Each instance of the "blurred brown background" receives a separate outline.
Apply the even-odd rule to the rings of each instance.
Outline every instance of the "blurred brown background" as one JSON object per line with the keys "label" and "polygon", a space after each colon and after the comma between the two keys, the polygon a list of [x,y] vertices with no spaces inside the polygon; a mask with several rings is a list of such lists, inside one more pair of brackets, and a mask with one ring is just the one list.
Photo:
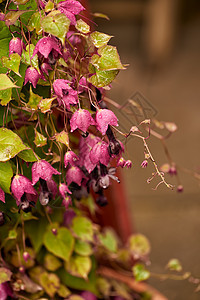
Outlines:
{"label": "blurred brown background", "polygon": [[[175,122],[179,128],[167,142],[173,160],[180,166],[196,171],[200,171],[200,36],[200,0],[126,0],[122,1],[116,0],[90,0],[90,7],[92,12],[101,12],[109,15],[110,21],[98,18],[94,20],[98,25],[97,30],[114,36],[109,44],[117,46],[123,63],[129,64],[126,71],[121,71],[113,85],[113,89],[107,95],[121,105],[125,103],[129,97],[137,92],[149,102],[157,112],[156,118],[160,120]],[[149,185],[145,182],[153,170],[149,165],[147,169],[142,169],[140,165],[144,158],[144,150],[141,141],[132,138],[126,145],[127,157],[133,161],[132,169],[123,171],[130,206],[133,228],[147,236],[151,240],[152,249],[150,257],[152,264],[150,268],[152,272],[165,273],[165,266],[170,258],[179,258],[185,271],[191,271],[194,276],[200,277],[200,193],[199,182],[189,175],[180,171],[180,179],[185,191],[179,195],[176,190],[170,191],[162,184],[156,192],[152,190],[156,182]],[[148,282],[164,293],[171,300],[195,300],[200,299],[200,293],[194,293],[195,285],[184,281],[162,281],[153,278]],[[151,137],[149,144],[159,166],[167,161],[160,140]],[[129,125],[118,112],[118,117],[128,131]],[[177,184],[175,177],[167,177],[168,183]]]}

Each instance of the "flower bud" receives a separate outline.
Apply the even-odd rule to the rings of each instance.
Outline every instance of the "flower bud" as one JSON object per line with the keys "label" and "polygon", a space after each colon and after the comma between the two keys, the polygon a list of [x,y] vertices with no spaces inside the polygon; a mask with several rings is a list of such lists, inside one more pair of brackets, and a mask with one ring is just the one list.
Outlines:
{"label": "flower bud", "polygon": [[23,254],[23,258],[25,261],[26,262],[30,259],[30,255],[26,250]]}
{"label": "flower bud", "polygon": [[25,267],[24,266],[20,266],[19,268],[19,272],[23,274],[25,273]]}
{"label": "flower bud", "polygon": [[56,228],[52,228],[51,230],[54,235],[57,235],[57,229]]}
{"label": "flower bud", "polygon": [[178,185],[177,190],[178,193],[183,192],[183,186],[182,185]]}

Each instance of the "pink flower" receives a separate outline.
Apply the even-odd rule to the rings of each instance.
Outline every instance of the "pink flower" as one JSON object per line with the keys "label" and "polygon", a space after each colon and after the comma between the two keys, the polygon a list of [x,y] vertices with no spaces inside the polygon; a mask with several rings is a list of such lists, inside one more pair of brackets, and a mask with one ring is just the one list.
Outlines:
{"label": "pink flower", "polygon": [[105,135],[108,128],[108,125],[118,126],[118,122],[117,118],[114,113],[110,110],[106,109],[101,109],[97,111],[96,116],[97,129],[104,135]]}
{"label": "pink flower", "polygon": [[75,112],[70,120],[71,132],[72,132],[78,128],[84,132],[86,132],[89,126],[91,125],[95,125],[95,122],[88,110],[83,109],[79,109],[79,110]]}
{"label": "pink flower", "polygon": [[70,109],[70,104],[77,104],[78,100],[77,91],[73,90],[68,84],[69,82],[68,80],[60,79],[56,79],[53,84],[53,87],[55,92],[58,97],[58,99],[59,105],[63,104],[69,111]]}
{"label": "pink flower", "polygon": [[33,67],[28,67],[30,68],[27,68],[25,75],[25,80],[24,85],[27,84],[28,80],[31,84],[32,82],[33,87],[36,88],[37,83],[40,77],[41,77],[38,71]]}
{"label": "pink flower", "polygon": [[81,4],[79,1],[73,0],[65,0],[67,1],[63,1],[58,4],[58,8],[62,14],[63,12],[69,20],[70,20],[72,25],[75,25],[76,23],[76,19],[74,15],[76,15],[80,13],[81,11],[85,9]]}
{"label": "pink flower", "polygon": [[53,49],[59,53],[61,55],[62,55],[60,47],[60,45],[57,39],[53,37],[42,37],[37,43],[33,52],[31,59],[39,52],[41,54],[47,59],[50,53]]}
{"label": "pink flower", "polygon": [[65,153],[64,158],[64,162],[65,168],[69,165],[67,164],[71,164],[71,166],[77,165],[76,164],[76,163],[79,159],[79,158],[73,151],[69,151]]}
{"label": "pink flower", "polygon": [[117,163],[117,168],[119,166],[123,168],[126,162],[126,160],[122,157],[120,158],[119,159]]}
{"label": "pink flower", "polygon": [[21,56],[23,48],[23,42],[20,38],[16,37],[18,38],[12,38],[9,43],[9,55],[11,55],[13,53],[17,53]]}
{"label": "pink flower", "polygon": [[0,186],[0,201],[4,202],[5,204],[5,194],[3,190],[2,190]]}
{"label": "pink flower", "polygon": [[58,175],[61,173],[59,172],[51,166],[48,162],[44,160],[40,160],[40,161],[35,162],[32,167],[32,184],[35,185],[36,183],[40,178],[48,182],[48,180],[51,180],[53,173],[54,175]]}
{"label": "pink flower", "polygon": [[59,192],[63,199],[65,199],[65,198],[67,195],[67,193],[71,194],[71,191],[69,190],[67,185],[63,183],[62,182],[59,186]]}
{"label": "pink flower", "polygon": [[92,149],[89,156],[92,163],[94,164],[98,164],[99,162],[107,166],[110,160],[110,156],[108,150],[108,144],[106,142],[102,141],[103,142],[98,142]]}
{"label": "pink flower", "polygon": [[47,181],[47,186],[50,193],[52,194],[53,198],[55,198],[57,194],[58,191],[56,182],[51,178],[52,179],[47,180],[46,183]]}
{"label": "pink flower", "polygon": [[67,210],[69,206],[70,205],[72,204],[72,200],[70,196],[68,195],[63,199],[62,204]]}
{"label": "pink flower", "polygon": [[132,167],[132,163],[131,160],[128,160],[126,161],[124,166],[128,168],[131,168]]}
{"label": "pink flower", "polygon": [[16,202],[18,206],[21,202],[21,199],[24,194],[25,193],[33,195],[37,195],[37,193],[33,187],[31,182],[29,179],[22,175],[15,175],[12,181],[11,186],[11,190],[13,194],[16,199]]}
{"label": "pink flower", "polygon": [[69,169],[68,170],[66,174],[66,180],[69,186],[72,182],[73,182],[79,185],[80,186],[81,186],[81,182],[84,176],[83,172],[77,167],[75,166],[73,166]]}
{"label": "pink flower", "polygon": [[148,164],[148,162],[149,161],[145,160],[141,163],[141,167],[144,168],[146,168]]}

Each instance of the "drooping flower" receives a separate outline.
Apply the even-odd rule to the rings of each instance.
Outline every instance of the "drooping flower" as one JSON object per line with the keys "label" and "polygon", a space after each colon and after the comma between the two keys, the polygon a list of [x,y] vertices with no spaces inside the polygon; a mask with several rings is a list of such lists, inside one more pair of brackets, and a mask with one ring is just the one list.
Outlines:
{"label": "drooping flower", "polygon": [[69,111],[70,109],[70,104],[72,104],[74,105],[78,103],[78,100],[77,91],[73,90],[69,85],[70,81],[62,79],[56,79],[53,84],[53,86],[55,93],[58,97],[58,101],[59,105],[63,104]]}
{"label": "drooping flower", "polygon": [[46,74],[47,76],[48,74],[48,70],[52,70],[51,66],[47,63],[43,62],[45,63],[42,63],[40,67],[42,72]]}
{"label": "drooping flower", "polygon": [[24,85],[27,84],[28,80],[31,84],[32,82],[33,87],[36,88],[37,83],[40,77],[41,77],[38,71],[33,67],[29,67],[29,69],[28,67],[25,74],[25,78]]}
{"label": "drooping flower", "polygon": [[106,166],[107,166],[110,160],[110,156],[108,150],[108,144],[106,142],[102,141],[100,142],[99,142],[91,149],[90,154],[89,156],[92,163],[94,164],[98,164],[99,162]]}
{"label": "drooping flower", "polygon": [[71,164],[71,166],[77,165],[76,164],[76,163],[79,159],[79,157],[72,151],[67,151],[64,156],[64,162],[65,168],[69,165],[67,164]]}
{"label": "drooping flower", "polygon": [[36,162],[35,162],[32,167],[32,184],[35,185],[38,181],[40,178],[46,181],[51,180],[53,174],[54,175],[58,175],[61,173],[59,172],[51,166],[51,164],[44,160],[40,160]]}
{"label": "drooping flower", "polygon": [[101,135],[105,135],[108,128],[108,125],[118,126],[118,122],[117,118],[114,113],[110,110],[106,109],[101,109],[97,111],[96,116],[97,129],[103,134]]}
{"label": "drooping flower", "polygon": [[90,125],[95,125],[95,122],[88,110],[82,109],[78,109],[73,115],[70,120],[71,132],[72,132],[78,128],[79,129],[86,133],[87,130]]}
{"label": "drooping flower", "polygon": [[122,157],[118,159],[117,164],[117,168],[119,166],[123,168],[125,166],[126,160]]}
{"label": "drooping flower", "polygon": [[[20,205],[22,196],[23,196],[26,192],[27,196],[31,194],[36,196],[37,194],[36,190],[34,189],[30,180],[24,176],[22,175],[15,175],[12,181],[11,186],[11,190],[13,194],[16,199],[16,203],[18,206]],[[28,201],[27,197],[26,198]]]}
{"label": "drooping flower", "polygon": [[141,167],[144,168],[146,168],[148,164],[148,162],[149,161],[145,160],[141,163]]}
{"label": "drooping flower", "polygon": [[81,4],[79,1],[73,0],[67,0],[59,3],[58,6],[57,6],[60,12],[65,14],[68,19],[70,20],[72,25],[74,25],[76,24],[76,20],[75,15],[79,14],[81,11],[85,9]]}
{"label": "drooping flower", "polygon": [[67,195],[67,193],[71,194],[71,192],[66,184],[62,183],[59,185],[59,190],[60,194],[64,200]]}
{"label": "drooping flower", "polygon": [[8,282],[4,282],[0,284],[0,297],[1,295],[0,299],[3,300],[4,300],[8,299],[8,295],[9,297],[10,295],[11,299],[14,298],[14,296],[13,291],[12,291],[10,286],[9,286]]}
{"label": "drooping flower", "polygon": [[0,186],[0,201],[4,202],[5,204],[5,194],[3,190],[2,190]]}
{"label": "drooping flower", "polygon": [[9,55],[11,55],[13,53],[17,53],[21,56],[23,48],[23,41],[18,37],[15,38],[15,37],[11,39],[9,43]]}
{"label": "drooping flower", "polygon": [[73,166],[67,170],[66,175],[66,180],[68,185],[69,185],[73,182],[79,185],[80,186],[81,186],[81,182],[84,177],[84,175],[82,171],[80,170],[81,169],[75,166]]}
{"label": "drooping flower", "polygon": [[37,43],[33,52],[31,59],[37,54],[38,54],[38,52],[46,58],[48,58],[49,55],[52,50],[54,50],[60,54],[61,55],[62,55],[59,42],[58,41],[55,37],[42,37]]}

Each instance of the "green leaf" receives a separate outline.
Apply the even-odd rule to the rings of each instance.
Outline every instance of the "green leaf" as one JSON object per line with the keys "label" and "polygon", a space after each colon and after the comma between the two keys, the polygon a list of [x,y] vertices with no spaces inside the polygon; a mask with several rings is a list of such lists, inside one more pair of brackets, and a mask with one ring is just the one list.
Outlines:
{"label": "green leaf", "polygon": [[47,253],[44,258],[44,265],[46,269],[50,271],[54,271],[58,269],[60,266],[61,268],[62,263],[61,262],[58,258],[53,255],[49,253]]}
{"label": "green leaf", "polygon": [[[123,65],[121,63],[118,52],[115,46],[106,45],[101,47],[98,50],[98,55],[93,55],[91,59],[91,62],[95,67],[98,71],[100,71],[115,70],[124,69]],[[99,54],[100,56],[100,57],[98,56]]]}
{"label": "green leaf", "polygon": [[140,234],[133,234],[135,235],[131,235],[128,242],[129,244],[129,248],[130,250],[133,254],[135,258],[139,258],[139,257],[147,255],[150,251],[150,245],[148,240],[144,235]]}
{"label": "green leaf", "polygon": [[43,99],[41,100],[38,106],[42,113],[50,112],[51,110],[51,108],[52,102],[57,98],[55,97],[51,98],[49,98]]}
{"label": "green leaf", "polygon": [[109,41],[113,36],[107,35],[107,34],[96,31],[95,31],[91,33],[90,36],[95,47],[99,48],[107,44]]}
{"label": "green leaf", "polygon": [[58,133],[55,134],[54,137],[56,141],[61,143],[67,146],[68,148],[69,146],[69,137],[67,132],[63,130],[62,132]]}
{"label": "green leaf", "polygon": [[0,187],[5,191],[3,192],[10,193],[11,177],[12,179],[13,173],[13,172],[10,162],[0,162]]}
{"label": "green leaf", "polygon": [[57,37],[61,40],[62,44],[64,44],[66,33],[67,33],[69,29],[70,21],[65,15],[61,13],[58,13],[52,16],[47,16],[41,20],[41,25],[44,31],[53,35]]}
{"label": "green leaf", "polygon": [[48,251],[52,253],[56,256],[61,258],[65,261],[69,261],[71,255],[74,248],[74,239],[71,233],[67,228],[61,227],[57,229],[57,235],[54,235],[50,229],[49,227],[48,229],[44,236],[44,244]]}
{"label": "green leaf", "polygon": [[92,266],[92,263],[90,258],[86,256],[86,257],[78,255],[73,255],[68,262],[65,263],[65,267],[66,269],[71,275],[84,278],[84,279],[88,279],[87,278]]}
{"label": "green leaf", "polygon": [[136,264],[132,269],[134,277],[136,281],[142,281],[146,280],[150,277],[150,273],[149,271],[145,269],[144,265],[140,264]]}
{"label": "green leaf", "polygon": [[38,109],[38,105],[42,98],[42,97],[37,94],[33,93],[32,88],[30,85],[30,95],[29,100],[27,104],[32,110],[36,110]]}
{"label": "green leaf", "polygon": [[46,5],[45,8],[45,12],[49,12],[53,10],[54,8],[54,3],[50,0],[49,0]]}
{"label": "green leaf", "polygon": [[84,241],[93,241],[93,225],[91,221],[88,218],[84,217],[78,216],[74,218],[73,217],[72,225],[72,229],[77,237]]}
{"label": "green leaf", "polygon": [[6,57],[3,57],[1,58],[3,66],[11,70],[17,74],[18,76],[22,76],[19,74],[19,70],[20,62],[21,58],[18,53],[12,53],[10,56],[10,58]]}
{"label": "green leaf", "polygon": [[98,88],[103,87],[108,85],[114,80],[117,75],[119,71],[118,70],[104,71],[100,71],[96,70],[95,74],[88,78],[88,82],[92,83],[94,86]]}
{"label": "green leaf", "polygon": [[14,0],[14,3],[18,5],[22,5],[26,4],[29,0]]}
{"label": "green leaf", "polygon": [[27,148],[23,143],[19,136],[12,131],[8,129],[4,128],[0,128],[0,161],[4,162],[14,157],[20,152],[23,150],[27,149]]}
{"label": "green leaf", "polygon": [[13,87],[18,88],[20,88],[14,84],[13,83],[10,79],[6,74],[0,74],[0,90],[5,90],[9,88],[15,88]]}
{"label": "green leaf", "polygon": [[60,286],[58,290],[57,291],[58,295],[63,298],[67,298],[68,299],[67,297],[71,294],[70,290],[65,286],[61,284],[60,285]]}
{"label": "green leaf", "polygon": [[8,239],[16,239],[17,237],[17,233],[15,229],[13,229],[9,231],[8,235]]}
{"label": "green leaf", "polygon": [[99,277],[97,280],[97,285],[98,289],[100,292],[104,297],[106,300],[109,297],[111,289],[111,283],[106,279],[102,277]]}
{"label": "green leaf", "polygon": [[42,147],[47,144],[47,138],[45,137],[41,134],[35,129],[35,136],[34,143],[36,146],[37,147]]}
{"label": "green leaf", "polygon": [[76,24],[75,26],[77,30],[81,32],[82,33],[86,34],[90,32],[90,26],[85,22],[81,19],[79,19]]}
{"label": "green leaf", "polygon": [[28,150],[24,150],[19,153],[18,156],[22,159],[27,162],[34,162],[38,160],[39,158],[36,154],[32,149],[26,149]]}
{"label": "green leaf", "polygon": [[177,259],[171,259],[168,263],[166,267],[170,270],[175,271],[182,271],[182,266],[179,260]]}
{"label": "green leaf", "polygon": [[56,293],[60,286],[60,280],[58,276],[56,274],[52,273],[43,272],[40,276],[40,283],[41,285],[44,289],[47,294],[52,298],[54,298],[55,293]]}
{"label": "green leaf", "polygon": [[104,233],[99,235],[99,238],[102,245],[108,250],[115,253],[117,252],[118,244],[117,238],[115,233],[114,233],[112,229],[106,229]]}
{"label": "green leaf", "polygon": [[93,252],[91,245],[88,243],[80,240],[76,240],[75,243],[74,251],[78,254],[84,256],[90,256]]}
{"label": "green leaf", "polygon": [[0,269],[0,284],[1,284],[3,283],[11,280],[12,273],[9,269],[2,267]]}
{"label": "green leaf", "polygon": [[2,90],[0,92],[1,105],[5,106],[9,103],[12,98],[12,88],[8,88],[10,89]]}
{"label": "green leaf", "polygon": [[[4,21],[0,21],[0,50],[1,48],[0,54],[0,58],[3,56],[9,56],[9,43],[12,37],[12,36],[10,32],[8,27],[6,26]],[[2,61],[0,60],[0,73],[6,73],[7,71],[7,69],[6,68],[2,66]]]}
{"label": "green leaf", "polygon": [[23,24],[27,25],[28,22],[31,17],[38,7],[37,5],[37,1],[33,0],[29,0],[28,2],[22,5],[18,5],[18,7],[15,2],[14,4],[14,1],[9,4],[9,9],[15,11],[19,10],[20,11],[25,11],[26,9],[26,12],[21,15],[20,20],[21,20]]}
{"label": "green leaf", "polygon": [[28,25],[28,30],[33,31],[35,28],[37,35],[38,33],[38,35],[42,33],[41,21],[45,16],[44,11],[42,10],[39,11],[34,13],[29,20]]}
{"label": "green leaf", "polygon": [[105,14],[100,13],[96,12],[96,13],[91,14],[95,17],[103,18],[109,20],[110,20],[108,16]]}
{"label": "green leaf", "polygon": [[17,11],[9,11],[5,16],[4,21],[5,19],[5,24],[8,26],[10,26],[14,24],[15,24],[15,23],[21,15],[29,11],[25,10],[19,10]]}
{"label": "green leaf", "polygon": [[[45,234],[48,223],[47,219],[43,217],[44,218],[40,218],[40,220],[34,220],[28,221],[26,222],[25,231],[31,242],[36,253],[39,251],[43,243],[44,234]],[[38,228],[37,229],[37,230],[34,229]]]}
{"label": "green leaf", "polygon": [[37,54],[32,58],[30,57],[32,57],[35,46],[32,44],[26,46],[26,51],[23,51],[22,56],[22,62],[23,62],[28,65],[32,65],[32,67],[35,67],[38,71],[40,74],[40,71],[38,63],[38,58]]}

